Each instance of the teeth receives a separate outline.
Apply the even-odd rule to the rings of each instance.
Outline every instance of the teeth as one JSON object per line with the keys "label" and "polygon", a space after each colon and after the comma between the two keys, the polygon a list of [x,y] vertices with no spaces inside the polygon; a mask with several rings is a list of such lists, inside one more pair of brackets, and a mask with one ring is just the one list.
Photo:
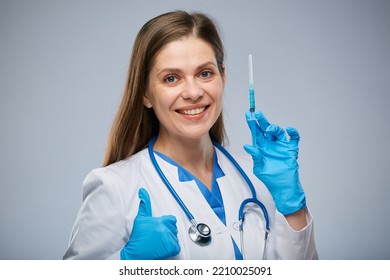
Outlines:
{"label": "teeth", "polygon": [[202,113],[205,109],[205,107],[201,107],[203,108],[199,108],[187,110],[182,110],[178,111],[182,114],[191,115],[196,115]]}

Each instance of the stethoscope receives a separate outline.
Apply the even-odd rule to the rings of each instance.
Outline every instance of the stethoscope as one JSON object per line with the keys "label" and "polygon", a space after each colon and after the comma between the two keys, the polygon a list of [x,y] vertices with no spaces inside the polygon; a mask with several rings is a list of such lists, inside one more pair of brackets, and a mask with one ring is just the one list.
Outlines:
{"label": "stethoscope", "polygon": [[[153,166],[166,186],[167,188],[178,203],[188,218],[192,225],[189,229],[188,233],[191,240],[196,244],[200,246],[206,246],[211,242],[212,236],[210,227],[203,223],[197,223],[195,219],[189,210],[174,189],[164,174],[158,164],[153,151],[153,147],[157,137],[153,137],[149,143],[148,150]],[[248,198],[243,201],[239,209],[238,216],[240,236],[241,250],[243,257],[245,260],[244,249],[244,241],[243,243],[244,233],[243,229],[246,211],[244,211],[245,206],[250,203],[253,203],[259,206],[262,210],[265,221],[265,228],[266,226],[264,241],[263,260],[265,258],[267,242],[270,230],[268,213],[265,207],[256,197],[256,192],[254,187],[249,178],[234,158],[230,154],[230,153],[217,142],[213,141],[214,146],[218,148],[230,161],[235,167],[244,179],[250,189],[252,194],[252,198]]]}

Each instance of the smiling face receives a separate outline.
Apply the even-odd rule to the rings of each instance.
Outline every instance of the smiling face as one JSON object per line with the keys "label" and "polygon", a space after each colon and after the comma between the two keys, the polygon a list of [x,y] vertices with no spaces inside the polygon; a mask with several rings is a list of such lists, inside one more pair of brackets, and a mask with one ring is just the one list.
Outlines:
{"label": "smiling face", "polygon": [[208,132],[220,115],[222,110],[222,96],[224,85],[224,74],[220,73],[213,50],[209,44],[203,40],[190,36],[167,44],[158,54],[149,75],[147,90],[144,99],[144,105],[149,108],[153,109],[160,123],[159,136],[159,141],[169,140],[171,137],[187,139],[198,139],[209,136]]}

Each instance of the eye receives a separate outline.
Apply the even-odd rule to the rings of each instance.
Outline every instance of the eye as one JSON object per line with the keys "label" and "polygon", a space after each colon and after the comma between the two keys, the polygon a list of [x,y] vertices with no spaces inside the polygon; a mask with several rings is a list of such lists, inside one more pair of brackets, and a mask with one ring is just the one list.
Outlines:
{"label": "eye", "polygon": [[164,82],[169,83],[173,83],[177,81],[177,78],[175,76],[171,75],[169,76],[168,76],[164,78]]}
{"label": "eye", "polygon": [[203,71],[200,73],[200,77],[203,78],[210,78],[212,76],[213,72],[209,70],[205,70],[207,71]]}

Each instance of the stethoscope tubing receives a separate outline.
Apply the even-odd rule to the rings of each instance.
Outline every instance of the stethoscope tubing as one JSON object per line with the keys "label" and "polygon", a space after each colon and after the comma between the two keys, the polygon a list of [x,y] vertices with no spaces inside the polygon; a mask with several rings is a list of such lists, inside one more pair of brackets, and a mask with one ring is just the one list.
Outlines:
{"label": "stethoscope tubing", "polygon": [[153,137],[150,142],[148,146],[148,150],[152,163],[160,177],[172,195],[178,203],[181,208],[191,222],[192,224],[196,225],[195,219],[191,213],[172,186],[162,171],[158,164],[154,154],[153,149],[154,144],[156,141],[157,137]]}
{"label": "stethoscope tubing", "polygon": [[238,163],[229,152],[218,143],[214,141],[213,142],[213,143],[231,162],[239,172],[246,182],[250,189],[252,193],[252,198],[245,199],[242,203],[239,210],[238,216],[238,220],[243,222],[244,218],[244,207],[249,203],[253,203],[257,205],[261,208],[264,215],[265,220],[266,224],[266,228],[269,232],[270,229],[268,213],[264,205],[257,198],[256,192],[253,184],[249,178],[241,167]]}
{"label": "stethoscope tubing", "polygon": [[[239,209],[238,218],[240,225],[240,235],[242,250],[240,251],[244,252],[243,243],[243,225],[245,217],[245,213],[244,208],[248,203],[253,203],[259,206],[262,210],[264,216],[266,229],[265,238],[265,242],[267,243],[268,234],[270,230],[270,226],[268,213],[265,207],[256,197],[256,192],[254,186],[244,171],[238,163],[229,152],[218,143],[215,141],[213,141],[213,145],[219,149],[230,161],[245,180],[252,194],[252,198],[248,198],[244,200],[241,204]],[[154,154],[153,147],[156,141],[157,137],[155,135],[150,141],[148,146],[148,150],[152,163],[160,177],[172,195],[178,203],[187,217],[194,226],[189,229],[193,228],[197,228],[198,225],[194,217],[176,192],[171,184],[164,174],[159,165]],[[208,240],[205,244],[209,243],[211,237],[212,236],[208,235]],[[265,256],[265,252],[266,244],[265,245],[263,255],[263,260]]]}
{"label": "stethoscope tubing", "polygon": [[259,200],[252,198],[247,198],[249,199],[245,199],[242,203],[239,210],[239,218],[238,216],[239,221],[243,223],[244,221],[244,207],[249,203],[253,203],[259,206],[262,210],[264,217],[266,225],[266,229],[269,231],[270,229],[268,213],[265,207]]}
{"label": "stethoscope tubing", "polygon": [[248,176],[246,174],[241,167],[233,157],[230,153],[228,153],[226,149],[221,146],[223,145],[221,145],[215,141],[213,141],[214,146],[218,148],[231,162],[243,177],[246,182],[248,185],[252,193],[252,198],[256,199],[256,192],[254,187]]}

